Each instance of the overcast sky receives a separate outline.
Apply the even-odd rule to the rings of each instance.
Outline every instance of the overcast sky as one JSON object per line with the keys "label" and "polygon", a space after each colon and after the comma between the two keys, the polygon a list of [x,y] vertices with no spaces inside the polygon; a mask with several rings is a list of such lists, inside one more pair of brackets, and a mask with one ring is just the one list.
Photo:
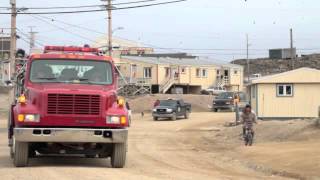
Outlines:
{"label": "overcast sky", "polygon": [[[209,0],[188,0],[187,2],[151,7],[114,11],[114,27],[124,27],[124,30],[116,31],[114,35],[156,47],[198,49],[225,49],[223,50],[186,50],[189,52],[211,57],[216,60],[229,61],[235,58],[245,58],[246,38],[246,33],[249,33],[250,49],[250,57],[263,57],[267,55],[267,49],[272,48],[289,47],[289,29],[294,28],[294,42],[298,49],[316,49],[314,50],[301,50],[300,53],[320,52],[320,22],[319,9],[320,1],[310,0]],[[89,44],[100,36],[101,34],[80,29],[57,22],[44,22],[30,15],[18,15],[18,28],[26,34],[29,30],[29,26],[35,26],[34,30],[38,32],[37,37],[39,43],[51,45],[78,45]],[[106,12],[93,13],[61,15],[44,15],[47,17],[82,26],[101,32],[107,32]],[[103,4],[98,0],[17,0],[17,7],[66,6]],[[10,15],[0,15],[0,28],[10,27]],[[26,49],[29,45],[20,39],[17,45]],[[9,6],[9,0],[0,0],[0,7]],[[114,0],[114,3],[135,1],[137,0]],[[158,0],[161,2],[170,0]],[[61,30],[66,28],[68,32]],[[79,35],[70,34],[70,32],[75,33]],[[169,50],[174,53],[177,50]],[[31,12],[36,10],[28,10]]]}

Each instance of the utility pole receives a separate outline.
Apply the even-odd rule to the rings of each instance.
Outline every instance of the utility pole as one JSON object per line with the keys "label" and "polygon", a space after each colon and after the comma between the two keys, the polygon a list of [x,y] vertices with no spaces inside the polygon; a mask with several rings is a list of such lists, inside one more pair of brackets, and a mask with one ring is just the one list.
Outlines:
{"label": "utility pole", "polygon": [[292,71],[295,67],[295,56],[293,44],[293,31],[291,27],[290,32],[290,46],[291,60],[291,65]]}
{"label": "utility pole", "polygon": [[112,45],[112,5],[111,0],[108,0],[107,10],[108,12],[108,46],[109,56],[112,57],[113,46]]}
{"label": "utility pole", "polygon": [[16,19],[17,15],[16,4],[16,0],[10,0],[11,8],[11,31],[10,48],[10,56],[9,79],[14,75],[15,71],[15,67],[16,49]]}
{"label": "utility pole", "polygon": [[250,69],[249,54],[249,37],[247,33],[246,35],[246,58],[247,68],[248,84],[250,80]]}
{"label": "utility pole", "polygon": [[33,29],[34,26],[29,26],[30,30],[29,34],[30,32],[30,42],[29,47],[30,45],[29,49],[30,47],[29,54],[31,54],[33,49],[35,46],[35,34],[38,32],[34,32]]}

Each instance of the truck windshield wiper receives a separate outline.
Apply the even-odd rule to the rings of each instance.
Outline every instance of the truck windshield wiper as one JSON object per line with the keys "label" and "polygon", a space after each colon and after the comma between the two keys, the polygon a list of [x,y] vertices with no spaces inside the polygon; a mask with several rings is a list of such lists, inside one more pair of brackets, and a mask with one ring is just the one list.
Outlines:
{"label": "truck windshield wiper", "polygon": [[90,84],[93,84],[93,82],[92,82],[87,78],[80,78],[76,80],[79,80],[81,82],[86,82]]}
{"label": "truck windshield wiper", "polygon": [[45,77],[43,78],[38,78],[36,79],[41,79],[44,80],[42,79],[47,80],[54,80],[58,78],[52,77]]}

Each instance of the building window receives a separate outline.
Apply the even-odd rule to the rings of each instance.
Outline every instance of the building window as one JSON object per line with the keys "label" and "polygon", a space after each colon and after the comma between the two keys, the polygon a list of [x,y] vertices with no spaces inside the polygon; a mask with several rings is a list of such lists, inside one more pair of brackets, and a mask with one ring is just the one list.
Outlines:
{"label": "building window", "polygon": [[208,77],[208,70],[206,69],[202,69],[202,77],[206,77],[204,78]]}
{"label": "building window", "polygon": [[186,73],[186,68],[184,67],[181,68],[181,73],[184,74]]}
{"label": "building window", "polygon": [[293,95],[293,85],[291,84],[279,84],[281,85],[277,85],[277,96],[282,97],[292,97]]}
{"label": "building window", "polygon": [[201,70],[202,69],[198,68],[196,70],[196,75],[197,77],[201,77]]}
{"label": "building window", "polygon": [[234,74],[237,75],[238,74],[238,70],[234,70]]}
{"label": "building window", "polygon": [[152,68],[150,67],[145,67],[144,70],[144,78],[151,78],[152,76]]}
{"label": "building window", "polygon": [[216,70],[218,71],[216,72],[218,77],[220,74],[220,70]]}

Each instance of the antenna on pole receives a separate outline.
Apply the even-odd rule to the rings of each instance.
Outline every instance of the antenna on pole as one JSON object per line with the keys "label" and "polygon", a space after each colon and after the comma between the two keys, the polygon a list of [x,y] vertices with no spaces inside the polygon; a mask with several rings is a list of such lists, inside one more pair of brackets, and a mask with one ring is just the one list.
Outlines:
{"label": "antenna on pole", "polygon": [[29,48],[29,54],[31,54],[33,49],[35,48],[35,34],[39,33],[38,32],[34,32],[33,29],[35,26],[29,26],[30,30],[29,34],[30,32],[30,42],[29,46],[30,50]]}

